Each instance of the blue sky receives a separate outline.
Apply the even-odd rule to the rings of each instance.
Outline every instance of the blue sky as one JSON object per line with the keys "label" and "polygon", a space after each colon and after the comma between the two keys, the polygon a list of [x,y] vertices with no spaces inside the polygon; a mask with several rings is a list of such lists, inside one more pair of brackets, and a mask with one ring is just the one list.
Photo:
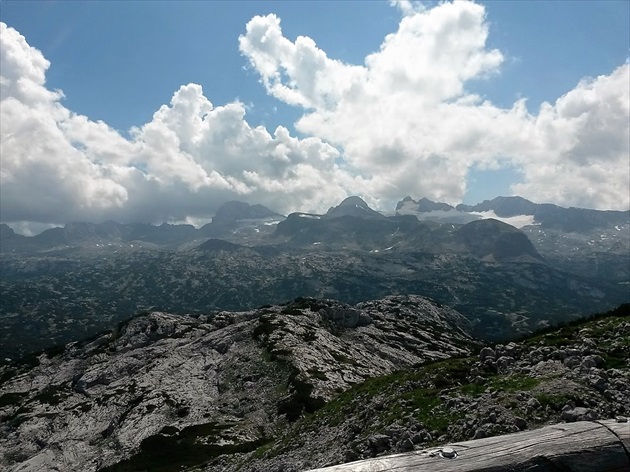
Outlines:
{"label": "blue sky", "polygon": [[[151,123],[154,114],[183,84],[201,84],[205,98],[217,107],[239,100],[245,106],[245,121],[253,128],[262,124],[270,134],[281,124],[298,140],[317,136],[340,152],[335,160],[349,174],[339,180],[338,197],[345,193],[373,194],[371,203],[384,206],[396,199],[388,187],[396,187],[402,197],[406,194],[471,203],[502,194],[516,193],[510,186],[525,177],[525,197],[539,196],[555,203],[612,207],[611,200],[575,196],[575,188],[542,195],[528,180],[535,179],[511,153],[502,160],[503,147],[495,151],[491,160],[483,156],[464,165],[452,178],[467,178],[466,188],[439,190],[437,186],[412,184],[400,177],[370,186],[367,182],[386,166],[362,161],[360,156],[346,158],[346,154],[392,149],[405,136],[351,151],[354,143],[319,124],[295,124],[314,109],[306,105],[293,103],[261,84],[263,64],[253,65],[254,49],[244,52],[238,37],[246,34],[246,25],[257,15],[275,14],[281,20],[282,36],[294,44],[298,35],[311,38],[328,59],[365,67],[366,56],[378,51],[387,34],[397,33],[404,14],[386,1],[300,2],[232,1],[44,2],[1,1],[0,20],[23,35],[29,46],[40,51],[51,64],[44,76],[47,90],[63,90],[64,97],[57,102],[74,114],[87,117],[91,122],[103,121],[124,139],[133,140],[129,129]],[[503,60],[461,80],[464,92],[442,97],[442,104],[474,93],[500,110],[510,110],[516,101],[525,97],[527,110],[535,118],[543,101],[555,105],[556,100],[578,86],[582,78],[608,76],[626,63],[629,55],[630,1],[495,1],[479,3],[483,8],[483,24],[489,31],[482,47],[483,51],[499,50]],[[421,145],[416,152],[409,144],[403,152],[415,160],[414,153],[440,154],[446,151]],[[314,207],[330,203],[323,197],[310,194],[302,198],[317,202]],[[202,216],[197,207],[187,216],[181,208],[169,217]],[[425,2],[415,13],[438,8],[438,2]],[[241,192],[244,200],[255,198],[258,192]],[[292,88],[290,74],[284,74],[285,85]],[[618,156],[610,166],[628,163]],[[25,211],[24,219],[43,218]],[[89,148],[90,144],[73,142],[76,148]],[[615,187],[620,194],[626,189],[623,182]],[[359,175],[363,180],[355,188],[351,187]],[[627,199],[622,199],[616,207],[627,206]],[[594,195],[600,192],[595,187],[587,192]],[[345,114],[334,117],[343,122]],[[429,162],[429,157],[416,164]]]}
{"label": "blue sky", "polygon": [[[66,96],[64,103],[68,108],[96,119],[102,119],[115,128],[125,131],[148,121],[159,106],[167,101],[181,84],[200,83],[213,103],[222,104],[238,99],[255,107],[247,115],[252,124],[282,125],[291,126],[299,114],[282,103],[267,96],[254,73],[244,70],[247,60],[239,53],[238,36],[243,33],[247,22],[256,15],[275,13],[283,19],[283,27],[288,37],[311,36],[332,56],[347,62],[362,62],[365,55],[377,49],[385,35],[395,30],[401,16],[385,2],[335,2],[193,1],[171,2],[166,1],[108,2],[23,2],[2,2],[1,19],[26,36],[30,44],[41,50],[52,65],[47,76],[49,87],[62,89]],[[273,107],[282,108],[284,116],[276,118]]]}
{"label": "blue sky", "polygon": [[[238,37],[253,16],[274,13],[281,17],[284,34],[293,39],[299,35],[310,36],[330,57],[361,65],[366,55],[378,49],[385,35],[396,30],[401,15],[384,1],[206,1],[113,1],[76,2],[72,1],[1,1],[0,19],[21,32],[52,64],[47,75],[48,87],[64,90],[66,107],[97,120],[102,120],[122,131],[144,124],[180,85],[192,82],[201,84],[212,103],[223,104],[238,98],[255,108],[247,115],[252,124],[292,126],[299,112],[267,96],[254,73],[243,70],[248,61],[239,53]],[[502,50],[508,56],[499,80],[481,81],[470,87],[498,104],[509,107],[518,97],[528,97],[528,107],[535,109],[543,101],[553,101],[571,89],[584,77],[608,73],[628,58],[630,53],[630,2],[624,1],[500,1],[484,2],[490,24],[489,44]],[[281,109],[281,117],[274,113],[274,107]]]}

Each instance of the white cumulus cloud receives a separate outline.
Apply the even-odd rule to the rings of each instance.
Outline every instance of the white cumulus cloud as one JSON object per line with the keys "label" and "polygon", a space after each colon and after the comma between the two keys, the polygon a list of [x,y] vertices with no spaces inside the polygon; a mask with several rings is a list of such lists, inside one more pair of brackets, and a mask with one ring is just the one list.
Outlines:
{"label": "white cumulus cloud", "polygon": [[623,64],[606,75],[585,79],[553,103],[545,103],[536,111],[528,110],[525,98],[504,109],[467,91],[471,80],[499,80],[504,54],[487,46],[488,26],[484,6],[469,2],[442,3],[430,7],[411,1],[392,2],[403,13],[397,30],[384,38],[379,49],[366,57],[362,64],[349,64],[331,57],[309,37],[286,38],[276,15],[256,16],[249,21],[239,39],[240,50],[270,95],[303,111],[295,126],[302,136],[292,136],[287,128],[252,127],[246,120],[247,106],[237,101],[217,106],[206,97],[200,85],[186,84],[174,92],[170,102],[159,107],[149,123],[133,128],[127,138],[103,122],[72,112],[63,105],[63,92],[46,87],[46,72],[51,63],[16,30],[0,22],[0,214],[3,222],[49,224],[73,221],[203,221],[226,200],[235,199],[264,204],[277,211],[323,211],[349,194],[360,194],[373,206],[389,210],[393,202],[408,194],[456,203],[464,197],[470,168],[515,168],[524,179],[512,187],[513,192],[536,201],[597,208],[626,209],[630,206],[630,132],[629,63]]}
{"label": "white cumulus cloud", "polygon": [[501,108],[467,91],[467,84],[473,80],[493,80],[498,76],[504,58],[501,52],[487,47],[488,27],[484,6],[470,2],[442,3],[431,8],[403,1],[394,3],[404,14],[397,31],[386,37],[379,50],[367,56],[363,65],[345,64],[330,57],[309,38],[299,36],[294,42],[284,36],[276,15],[257,16],[248,23],[245,34],[239,38],[241,52],[258,73],[269,95],[305,110],[295,126],[300,132],[322,138],[341,149],[349,172],[362,178],[364,186],[377,201],[387,201],[408,194],[455,202],[460,202],[466,190],[466,176],[473,166],[489,168],[513,165],[525,178],[511,190],[533,200],[599,208],[626,209],[630,206],[628,64],[622,65],[609,75],[583,81],[554,104],[545,103],[537,113],[528,112],[525,99],[517,101],[511,108]]}
{"label": "white cumulus cloud", "polygon": [[279,127],[271,134],[263,127],[251,127],[245,119],[246,109],[242,103],[234,102],[215,107],[204,95],[201,86],[194,84],[185,85],[175,92],[169,104],[160,106],[149,123],[131,130],[131,138],[127,139],[103,122],[96,122],[63,107],[63,93],[46,89],[45,76],[50,63],[15,30],[2,23],[0,27],[1,69],[0,135],[2,163],[0,177],[0,211],[4,222],[62,223],[79,220],[100,221],[106,220],[158,222],[210,217],[219,205],[229,199],[240,199],[265,204],[279,211],[287,212],[305,208],[323,210],[348,194],[343,185],[345,175],[335,164],[340,152],[317,137],[301,139],[291,136],[287,128]]}

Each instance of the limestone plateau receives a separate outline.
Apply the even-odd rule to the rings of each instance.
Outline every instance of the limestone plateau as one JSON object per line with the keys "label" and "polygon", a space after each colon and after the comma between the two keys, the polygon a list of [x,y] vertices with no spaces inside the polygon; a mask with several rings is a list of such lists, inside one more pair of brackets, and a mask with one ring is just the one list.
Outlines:
{"label": "limestone plateau", "polygon": [[0,467],[12,471],[75,471],[187,470],[296,471],[435,446],[449,442],[488,437],[535,428],[551,423],[606,419],[623,422],[630,412],[630,306],[624,305],[610,312],[506,344],[485,346],[473,337],[470,322],[459,313],[422,296],[396,296],[350,305],[327,299],[299,298],[287,304],[268,306],[245,312],[222,312],[212,315],[183,316],[153,311],[135,317],[111,332],[0,366]]}
{"label": "limestone plateau", "polygon": [[391,214],[378,213],[357,196],[348,198],[324,214],[292,213],[286,217],[262,206],[230,201],[221,206],[211,222],[198,229],[190,225],[105,222],[101,223],[76,222],[29,237],[17,234],[5,224],[0,224],[0,357],[15,359],[34,351],[80,339],[111,329],[137,312],[149,309],[177,314],[249,310],[261,305],[285,302],[300,296],[335,299],[352,304],[393,294],[422,294],[456,309],[470,321],[475,335],[488,341],[504,340],[583,315],[612,308],[630,300],[630,212],[562,208],[555,205],[533,203],[519,197],[502,197],[474,206],[457,206],[406,197]]}

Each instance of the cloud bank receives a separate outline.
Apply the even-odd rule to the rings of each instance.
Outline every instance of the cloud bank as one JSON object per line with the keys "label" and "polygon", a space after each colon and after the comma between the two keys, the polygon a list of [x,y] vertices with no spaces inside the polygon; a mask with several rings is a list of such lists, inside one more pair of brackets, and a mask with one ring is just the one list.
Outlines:
{"label": "cloud bank", "polygon": [[371,204],[389,209],[390,202],[408,194],[451,202],[460,202],[466,190],[466,175],[472,166],[495,168],[507,164],[520,170],[524,179],[511,190],[531,200],[597,208],[626,209],[630,206],[629,145],[629,66],[626,62],[608,75],[583,80],[553,104],[545,103],[535,114],[527,110],[525,99],[504,110],[466,91],[466,83],[475,80],[497,80],[504,57],[499,50],[487,48],[488,27],[483,6],[468,2],[445,3],[426,10],[408,2],[396,2],[403,15],[398,30],[385,38],[379,50],[366,57],[364,65],[347,64],[329,57],[309,37],[299,37],[293,41],[283,35],[278,16],[254,16],[239,39],[240,50],[270,95],[304,111],[295,126],[304,137],[295,137],[283,126],[273,131],[248,125],[245,106],[237,101],[219,107],[212,104],[198,84],[183,85],[154,114],[150,122],[132,129],[128,139],[102,121],[96,122],[63,107],[63,93],[46,87],[46,72],[51,63],[16,30],[0,23],[0,215],[3,222],[64,223],[68,221],[178,221],[208,218],[226,200],[235,199],[264,204],[283,213],[298,210],[322,211],[350,194],[364,195]]}
{"label": "cloud bank", "polygon": [[338,171],[334,161],[339,155],[338,150],[318,138],[296,139],[283,127],[279,127],[271,134],[263,127],[252,128],[245,120],[245,106],[237,101],[217,108],[204,96],[201,86],[194,84],[185,85],[175,92],[169,104],[159,108],[151,122],[131,130],[131,139],[126,139],[105,123],[92,121],[65,108],[61,103],[62,93],[46,89],[45,74],[50,64],[37,49],[32,48],[16,30],[1,24],[0,36],[2,55],[0,87],[1,99],[1,220],[10,222],[27,221],[47,223],[62,223],[75,220],[168,221],[210,217],[221,203],[230,199],[246,199],[289,211],[300,209],[306,202],[316,208],[347,195],[335,178]]}
{"label": "cloud bank", "polygon": [[470,2],[443,3],[431,9],[422,9],[408,1],[395,2],[404,14],[397,31],[387,36],[378,51],[366,57],[364,65],[344,64],[328,57],[310,38],[299,37],[293,42],[282,35],[279,18],[273,15],[255,17],[247,24],[246,33],[240,37],[240,48],[269,94],[305,111],[295,126],[300,132],[321,137],[341,149],[350,171],[367,178],[370,193],[380,199],[389,199],[408,194],[426,196],[451,202],[460,202],[466,190],[466,176],[471,167],[491,168],[514,166],[523,174],[523,182],[512,187],[514,192],[532,200],[591,207],[627,209],[630,203],[629,146],[629,64],[623,64],[609,75],[584,80],[553,104],[544,103],[536,115],[528,111],[525,100],[519,100],[509,109],[500,108],[466,90],[466,83],[475,80],[491,80],[498,75],[504,58],[500,51],[486,47],[488,27],[483,6]]}

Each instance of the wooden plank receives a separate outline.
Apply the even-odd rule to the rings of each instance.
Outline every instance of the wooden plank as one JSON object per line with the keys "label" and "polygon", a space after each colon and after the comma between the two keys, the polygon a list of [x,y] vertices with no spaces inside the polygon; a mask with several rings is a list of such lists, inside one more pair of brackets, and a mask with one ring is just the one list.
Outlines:
{"label": "wooden plank", "polygon": [[[385,471],[408,472],[416,471],[451,472],[551,471],[590,472],[630,472],[630,457],[623,445],[630,443],[630,423],[617,423],[613,420],[595,422],[580,422],[554,425],[535,430],[482,439],[450,444],[444,447],[365,460],[312,470],[311,472],[376,472]],[[447,447],[453,448],[458,456],[448,459],[439,452]]]}
{"label": "wooden plank", "polygon": [[626,451],[630,454],[630,422],[618,423],[615,421],[600,421],[603,425],[611,429],[613,433],[617,435],[625,447]]}

